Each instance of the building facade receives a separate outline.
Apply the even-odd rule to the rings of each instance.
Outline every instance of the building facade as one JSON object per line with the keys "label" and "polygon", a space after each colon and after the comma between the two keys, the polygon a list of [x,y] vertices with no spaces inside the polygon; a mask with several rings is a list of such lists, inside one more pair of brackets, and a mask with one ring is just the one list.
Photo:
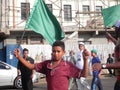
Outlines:
{"label": "building facade", "polygon": [[[108,42],[105,37],[105,30],[103,20],[101,13],[101,10],[108,7],[120,4],[120,1],[118,0],[44,0],[50,10],[56,17],[60,24],[62,28],[65,33],[65,40],[64,40],[66,44],[72,47],[75,46],[73,49],[77,47],[78,43],[79,42],[83,42],[88,45],[101,44],[107,44]],[[26,19],[27,20],[29,16],[35,1],[36,0],[0,0],[0,15],[1,13],[0,22],[1,20],[0,27],[1,33],[3,33],[5,34],[3,39],[6,39],[2,42],[1,43],[1,47],[6,45],[9,44],[20,44],[18,43],[30,45],[33,44],[48,44],[48,43],[44,38],[44,37],[39,34],[36,33],[31,30],[27,30],[23,29],[25,28]],[[110,33],[114,34],[114,28],[111,28],[111,27],[107,29]],[[21,39],[22,35],[24,37]],[[24,35],[24,30],[25,32],[25,34]]]}

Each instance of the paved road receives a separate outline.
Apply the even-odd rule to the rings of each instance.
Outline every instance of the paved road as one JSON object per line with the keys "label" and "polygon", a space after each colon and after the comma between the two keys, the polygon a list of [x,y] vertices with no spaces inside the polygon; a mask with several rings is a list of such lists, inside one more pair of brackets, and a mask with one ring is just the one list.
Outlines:
{"label": "paved road", "polygon": [[[115,90],[113,89],[115,81],[116,80],[115,77],[113,77],[103,76],[101,80],[102,80],[102,82],[104,90]],[[35,84],[34,85],[34,89],[32,90],[48,90],[46,88],[46,84],[45,79],[40,79],[40,82]],[[12,87],[0,87],[0,90],[22,90],[20,89],[15,89]],[[87,79],[89,84],[91,84],[91,79],[93,79],[89,76]],[[77,90],[74,86],[74,89],[72,90]],[[86,88],[86,90],[87,90],[87,89]]]}

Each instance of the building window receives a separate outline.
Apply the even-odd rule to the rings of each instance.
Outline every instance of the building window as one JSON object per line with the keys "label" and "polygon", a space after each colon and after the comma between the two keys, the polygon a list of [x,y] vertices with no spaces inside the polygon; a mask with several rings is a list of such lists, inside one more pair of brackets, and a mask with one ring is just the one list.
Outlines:
{"label": "building window", "polygon": [[21,3],[21,19],[23,20],[27,20],[28,16],[29,18],[30,12],[30,3]]}
{"label": "building window", "polygon": [[102,10],[102,6],[96,6],[96,12],[101,12]]}
{"label": "building window", "polygon": [[36,37],[38,36],[34,37],[33,36],[31,37],[30,38],[30,44],[44,44],[43,39],[43,37]]}
{"label": "building window", "polygon": [[72,14],[71,9],[71,5],[64,5],[64,20],[67,21],[72,21]]}
{"label": "building window", "polygon": [[19,44],[28,44],[28,40],[27,37],[23,37],[22,41],[21,38],[22,37],[17,37],[16,39],[16,43]]}
{"label": "building window", "polygon": [[89,14],[90,8],[88,5],[83,5],[83,11],[85,14]]}
{"label": "building window", "polygon": [[102,7],[103,6],[96,6],[96,12],[98,16],[101,15]]}
{"label": "building window", "polygon": [[51,12],[53,12],[52,4],[47,4],[48,7]]}

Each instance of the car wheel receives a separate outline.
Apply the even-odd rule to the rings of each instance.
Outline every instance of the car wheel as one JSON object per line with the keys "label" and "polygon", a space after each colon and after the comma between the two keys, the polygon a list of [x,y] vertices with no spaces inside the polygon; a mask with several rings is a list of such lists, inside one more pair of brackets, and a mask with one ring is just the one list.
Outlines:
{"label": "car wheel", "polygon": [[22,88],[21,76],[20,75],[16,77],[14,81],[14,86],[19,89]]}

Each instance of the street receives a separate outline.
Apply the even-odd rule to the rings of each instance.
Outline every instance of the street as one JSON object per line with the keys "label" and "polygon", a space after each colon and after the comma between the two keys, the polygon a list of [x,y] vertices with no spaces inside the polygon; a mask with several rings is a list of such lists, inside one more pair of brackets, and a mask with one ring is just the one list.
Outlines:
{"label": "street", "polygon": [[[116,78],[115,77],[111,77],[107,76],[103,75],[105,76],[102,76],[101,81],[102,79],[103,89],[106,90],[114,90],[114,85]],[[45,78],[41,78],[43,79],[40,79],[39,83],[34,84],[34,89],[32,90],[47,90],[46,85],[46,83]],[[23,90],[21,89],[16,89],[12,87],[0,87],[0,90]],[[91,84],[91,80],[92,78],[90,75],[87,79],[88,83]],[[77,90],[74,86],[74,89],[72,90]],[[86,90],[87,90],[87,89],[86,88]]]}

